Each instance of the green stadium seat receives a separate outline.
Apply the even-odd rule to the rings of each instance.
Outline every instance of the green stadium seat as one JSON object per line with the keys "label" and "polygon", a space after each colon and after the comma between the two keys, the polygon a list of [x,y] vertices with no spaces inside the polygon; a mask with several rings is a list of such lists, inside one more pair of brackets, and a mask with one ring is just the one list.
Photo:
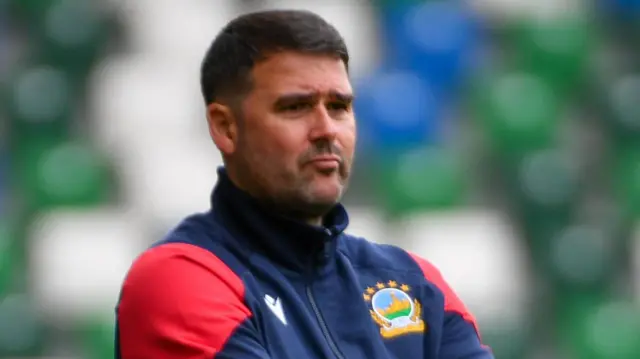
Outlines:
{"label": "green stadium seat", "polygon": [[[554,321],[548,324],[551,328],[555,328],[555,332],[558,343],[573,354],[573,357],[582,359],[581,355],[585,355],[587,344],[584,335],[586,326],[587,318],[592,315],[599,307],[609,299],[609,293],[600,293],[589,295],[582,293],[567,291],[555,294],[555,312]],[[550,312],[552,308],[547,308]]]}
{"label": "green stadium seat", "polygon": [[98,205],[108,199],[110,178],[106,159],[92,147],[82,143],[69,141],[60,141],[46,137],[37,139],[31,138],[20,154],[19,170],[17,180],[25,194],[28,205],[31,209],[46,209],[64,206],[83,207]]}
{"label": "green stadium seat", "polygon": [[0,221],[0,298],[4,298],[12,287],[14,275],[14,257],[15,235],[7,222]]}
{"label": "green stadium seat", "polygon": [[612,299],[606,299],[600,296],[581,297],[577,296],[564,303],[564,307],[567,312],[563,314],[562,332],[561,336],[570,347],[576,358],[585,359],[633,359],[640,358],[640,309],[638,305],[624,300]]}
{"label": "green stadium seat", "polygon": [[81,325],[79,329],[79,336],[83,353],[85,354],[84,358],[89,359],[114,359],[114,348],[115,328],[114,319],[112,318],[103,319],[95,318],[91,318]]}
{"label": "green stadium seat", "polygon": [[482,336],[483,342],[491,348],[495,358],[506,359],[520,359],[527,358],[527,354],[529,350],[531,335],[530,330],[525,323],[496,321],[495,323],[481,323]]}
{"label": "green stadium seat", "polygon": [[46,9],[42,22],[36,28],[35,38],[39,40],[38,49],[40,57],[69,73],[75,82],[83,81],[97,60],[100,53],[105,46],[109,38],[109,31],[107,14],[98,7],[95,2],[80,0],[56,0]]}
{"label": "green stadium seat", "polygon": [[544,18],[538,18],[526,21],[517,27],[515,38],[518,67],[532,72],[541,76],[552,85],[553,89],[563,94],[568,94],[579,86],[581,81],[590,76],[585,76],[589,66],[591,50],[594,46],[595,38],[591,31],[590,24],[585,16],[576,12],[568,12],[567,15]]}
{"label": "green stadium seat", "polygon": [[67,75],[59,69],[48,65],[33,65],[14,71],[12,80],[7,90],[6,106],[10,122],[11,138],[14,142],[21,142],[24,137],[34,135],[58,136],[68,133],[69,123],[72,113],[72,91],[71,84]]}
{"label": "green stadium seat", "polygon": [[575,206],[580,189],[580,173],[575,165],[576,161],[560,150],[550,148],[533,151],[512,162],[505,163],[505,171],[511,200],[518,219],[530,246],[535,264],[539,266],[538,270],[549,271],[550,267],[551,240],[560,234],[563,229],[570,223],[572,211]]}
{"label": "green stadium seat", "polygon": [[412,212],[447,209],[460,204],[464,199],[466,190],[462,165],[459,160],[454,154],[444,149],[434,148],[424,148],[395,155],[388,154],[379,163],[376,174],[378,187],[377,191],[381,196],[386,210],[391,214],[402,214]]}
{"label": "green stadium seat", "polygon": [[28,279],[26,275],[27,267],[27,252],[29,245],[27,239],[28,226],[32,220],[29,215],[22,210],[19,205],[12,205],[12,211],[3,217],[0,217],[0,302],[2,297],[10,292],[20,291],[25,290],[28,285]]}
{"label": "green stadium seat", "polygon": [[21,18],[27,25],[35,23],[42,20],[47,10],[52,4],[59,0],[8,0],[12,14],[15,14]]}
{"label": "green stadium seat", "polygon": [[18,294],[13,293],[5,296],[0,301],[0,358],[17,358],[38,357],[43,354],[44,340],[45,332],[42,320],[39,317],[34,306],[28,296],[22,293]]}
{"label": "green stadium seat", "polygon": [[541,77],[528,73],[489,74],[487,82],[481,80],[474,99],[476,113],[486,132],[489,140],[495,151],[506,156],[518,156],[533,150],[547,147],[553,143],[559,123],[559,100],[550,86]]}
{"label": "green stadium seat", "polygon": [[640,101],[640,74],[629,74],[618,79],[612,83],[606,96],[608,100],[611,116],[607,116],[607,123],[611,125],[615,138],[616,144],[635,144],[640,143]]}
{"label": "green stadium seat", "polygon": [[551,240],[549,257],[553,276],[558,288],[580,292],[605,291],[610,284],[610,279],[614,272],[617,262],[616,239],[601,226],[589,223],[566,226]]}
{"label": "green stadium seat", "polygon": [[614,164],[614,192],[625,213],[629,218],[640,219],[640,146],[635,147],[629,147],[617,153],[612,161]]}
{"label": "green stadium seat", "polygon": [[540,209],[546,212],[554,209],[563,208],[571,204],[579,190],[580,178],[580,172],[575,160],[567,153],[558,149],[548,148],[529,152],[513,163],[513,172],[518,198],[522,200],[525,205]]}

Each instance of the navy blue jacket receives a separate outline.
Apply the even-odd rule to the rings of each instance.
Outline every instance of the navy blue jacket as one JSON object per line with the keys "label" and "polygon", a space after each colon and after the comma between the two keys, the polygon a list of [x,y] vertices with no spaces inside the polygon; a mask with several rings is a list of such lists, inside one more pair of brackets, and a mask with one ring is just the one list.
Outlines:
{"label": "navy blue jacket", "polygon": [[394,246],[376,244],[345,234],[349,218],[343,206],[338,205],[326,216],[325,227],[316,227],[277,216],[235,187],[221,168],[218,183],[212,194],[212,210],[188,217],[167,236],[136,259],[126,277],[117,309],[116,359],[318,359],[322,358],[369,359],[411,358],[424,359],[493,359],[490,351],[481,344],[475,320],[434,267],[424,259]]}

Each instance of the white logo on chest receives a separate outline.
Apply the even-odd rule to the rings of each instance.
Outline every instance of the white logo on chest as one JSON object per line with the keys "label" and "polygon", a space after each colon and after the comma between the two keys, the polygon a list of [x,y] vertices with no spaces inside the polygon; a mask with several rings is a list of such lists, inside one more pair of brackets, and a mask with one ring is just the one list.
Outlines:
{"label": "white logo on chest", "polygon": [[282,304],[280,298],[274,298],[267,294],[264,297],[265,302],[267,306],[280,321],[285,325],[287,325],[287,323],[282,306]]}

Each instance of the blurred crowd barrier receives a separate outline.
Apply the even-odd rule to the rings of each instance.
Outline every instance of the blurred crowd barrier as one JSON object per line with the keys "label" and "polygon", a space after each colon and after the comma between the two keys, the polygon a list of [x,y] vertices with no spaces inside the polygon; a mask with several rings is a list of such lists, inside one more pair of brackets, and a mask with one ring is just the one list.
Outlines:
{"label": "blurred crowd barrier", "polygon": [[0,0],[0,358],[113,359],[113,318],[119,287],[132,259],[186,215],[206,209],[221,158],[208,137],[198,82],[199,63],[208,44],[227,21],[239,13],[266,8],[305,8],[321,14],[343,33],[352,54],[352,71],[360,136],[356,169],[346,202],[353,220],[349,231],[374,241],[401,245],[433,261],[478,318],[484,338],[499,359],[640,359],[640,11],[640,0],[421,0],[243,0]]}

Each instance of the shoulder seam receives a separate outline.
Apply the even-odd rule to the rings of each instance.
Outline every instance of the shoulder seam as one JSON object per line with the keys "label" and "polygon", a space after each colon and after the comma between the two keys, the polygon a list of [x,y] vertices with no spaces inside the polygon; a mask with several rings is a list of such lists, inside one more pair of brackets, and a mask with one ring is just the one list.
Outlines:
{"label": "shoulder seam", "polygon": [[[217,235],[221,237],[221,241],[211,241],[211,249],[192,243],[188,240],[183,233],[177,232],[173,232],[172,235],[180,242],[172,242],[160,243],[155,247],[160,247],[164,245],[175,243],[186,244],[203,250],[209,253],[227,265],[230,265],[213,251],[213,249],[220,249],[229,252],[242,267],[242,272],[236,275],[243,281],[250,272],[248,266],[241,262],[233,252],[233,251],[225,247],[225,244],[230,236],[227,232],[216,223],[215,225],[211,226],[211,229],[215,231]],[[250,261],[250,253],[248,259]]]}

